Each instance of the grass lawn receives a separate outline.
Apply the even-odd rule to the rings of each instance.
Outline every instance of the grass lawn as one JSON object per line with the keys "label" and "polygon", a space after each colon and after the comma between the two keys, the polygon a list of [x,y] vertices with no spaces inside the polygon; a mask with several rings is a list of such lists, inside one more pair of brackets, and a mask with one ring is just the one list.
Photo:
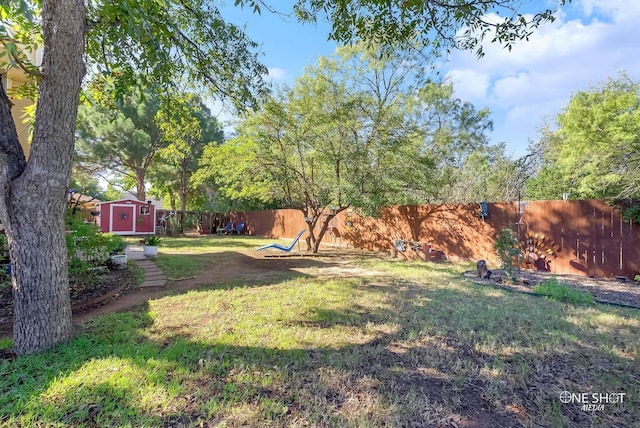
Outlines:
{"label": "grass lawn", "polygon": [[[0,426],[97,426],[101,427],[224,426],[472,426],[627,427],[640,426],[640,311],[601,305],[573,305],[469,283],[459,275],[472,264],[403,262],[391,259],[354,256],[350,258],[298,258],[261,260],[261,265],[286,264],[288,275],[248,281],[233,280],[150,301],[138,310],[107,315],[90,322],[76,339],[43,354],[0,361]],[[242,237],[163,238],[158,263],[175,278],[191,276],[211,268],[222,269],[238,255],[246,258],[256,246],[273,241]],[[581,404],[561,402],[560,393],[626,394],[616,403],[607,403],[598,411],[584,411]],[[10,348],[10,341],[3,340],[0,348]]]}

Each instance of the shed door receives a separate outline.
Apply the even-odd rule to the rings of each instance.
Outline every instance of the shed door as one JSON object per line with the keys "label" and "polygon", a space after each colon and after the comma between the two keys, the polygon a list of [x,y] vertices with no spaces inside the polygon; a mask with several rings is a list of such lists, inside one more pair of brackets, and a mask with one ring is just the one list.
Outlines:
{"label": "shed door", "polygon": [[135,215],[135,205],[111,205],[111,231],[115,233],[134,233]]}

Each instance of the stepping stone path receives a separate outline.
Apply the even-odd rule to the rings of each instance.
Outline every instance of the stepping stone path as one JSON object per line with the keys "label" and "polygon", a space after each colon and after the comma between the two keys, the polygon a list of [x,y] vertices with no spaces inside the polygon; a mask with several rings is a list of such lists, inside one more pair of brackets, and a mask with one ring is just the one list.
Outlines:
{"label": "stepping stone path", "polygon": [[167,282],[167,278],[157,265],[152,258],[148,258],[144,256],[142,247],[130,245],[124,250],[129,259],[136,261],[136,265],[142,269],[144,273],[144,281],[140,286],[141,288],[154,287],[161,287],[165,286]]}

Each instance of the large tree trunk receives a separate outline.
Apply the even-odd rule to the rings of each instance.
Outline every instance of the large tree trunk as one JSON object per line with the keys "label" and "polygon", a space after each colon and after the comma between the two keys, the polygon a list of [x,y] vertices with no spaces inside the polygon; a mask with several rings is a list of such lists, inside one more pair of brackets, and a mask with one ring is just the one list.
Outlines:
{"label": "large tree trunk", "polygon": [[145,182],[146,170],[142,169],[138,169],[136,172],[136,196],[139,201],[146,201],[146,193]]}
{"label": "large tree trunk", "polygon": [[[13,333],[14,339],[14,352],[21,355],[41,351],[72,336],[71,312],[69,295],[67,250],[65,242],[64,219],[67,191],[70,182],[79,91],[84,70],[82,55],[84,48],[84,0],[44,0],[42,4],[44,43],[42,73],[32,146],[29,160],[25,165],[15,153],[14,143],[0,144],[4,156],[0,160],[0,217],[6,228],[11,257],[15,308]],[[12,131],[7,128],[6,108],[2,107],[0,114],[2,132]]]}
{"label": "large tree trunk", "polygon": [[186,200],[182,198],[181,199],[181,213],[179,219],[179,232],[180,234],[184,234],[184,228],[186,213]]}
{"label": "large tree trunk", "polygon": [[[307,251],[316,254],[318,253],[320,244],[328,230],[329,225],[332,219],[336,217],[338,213],[348,208],[346,206],[335,209],[328,214],[323,214],[326,209],[313,210],[313,214],[310,214],[310,210],[302,210],[305,216],[308,231],[306,239],[307,247]],[[320,229],[317,236],[315,234],[316,225],[320,222]],[[324,217],[323,221],[320,217]]]}
{"label": "large tree trunk", "polygon": [[180,233],[183,234],[184,230],[185,216],[187,204],[188,190],[188,178],[186,175],[184,167],[181,172],[180,188],[179,193],[179,199],[180,197],[182,215],[180,218]]}

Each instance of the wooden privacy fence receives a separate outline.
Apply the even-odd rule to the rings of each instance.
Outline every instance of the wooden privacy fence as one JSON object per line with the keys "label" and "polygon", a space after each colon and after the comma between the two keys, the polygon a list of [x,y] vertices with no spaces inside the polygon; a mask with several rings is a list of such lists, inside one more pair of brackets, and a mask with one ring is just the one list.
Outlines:
{"label": "wooden privacy fence", "polygon": [[[501,203],[487,204],[487,216],[481,216],[482,208],[479,204],[431,205],[385,207],[378,218],[366,218],[344,210],[330,222],[331,232],[325,236],[323,243],[376,251],[392,249],[394,240],[432,244],[432,248],[443,253],[446,258],[454,260],[472,260],[485,259],[491,264],[498,264],[493,245],[501,229],[510,228],[517,235],[523,249],[530,251],[531,257],[528,267],[563,274],[573,274],[605,278],[620,276],[632,279],[640,272],[640,225],[623,220],[619,212],[600,199],[577,201],[544,201]],[[297,210],[271,210],[234,213],[232,219],[246,223],[250,234],[263,236],[292,238],[306,226],[302,213]]]}

